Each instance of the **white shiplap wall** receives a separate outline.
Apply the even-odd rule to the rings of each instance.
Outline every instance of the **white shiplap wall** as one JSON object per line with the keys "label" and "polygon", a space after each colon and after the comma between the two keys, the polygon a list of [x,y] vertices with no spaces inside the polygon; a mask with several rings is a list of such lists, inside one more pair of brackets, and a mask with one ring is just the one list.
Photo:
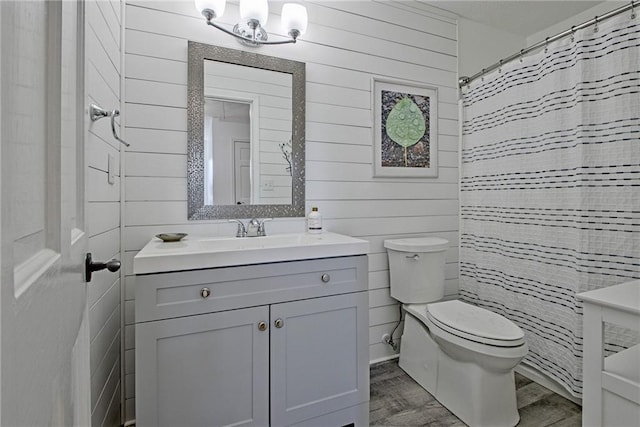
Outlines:
{"label": "white shiplap wall", "polygon": [[[451,242],[446,255],[447,294],[456,294],[458,285],[458,187],[457,32],[455,20],[437,14],[420,2],[334,2],[306,2],[310,19],[308,33],[295,45],[259,48],[258,53],[301,61],[307,64],[307,122],[306,126],[307,208],[318,206],[328,230],[363,238],[370,242],[369,264],[370,300],[370,360],[377,360],[394,355],[392,351],[380,342],[381,334],[390,332],[398,318],[398,306],[389,296],[388,265],[383,243],[386,238],[430,235],[444,237]],[[191,222],[186,220],[187,74],[187,39],[238,49],[245,49],[230,37],[208,27],[195,10],[192,1],[175,2],[153,1],[126,1],[125,16],[125,136],[132,145],[125,153],[125,203],[124,262],[126,278],[125,293],[125,371],[126,419],[135,419],[134,360],[135,356],[133,256],[158,232],[181,231],[193,234],[233,236],[235,228],[225,220]],[[439,92],[439,178],[413,179],[372,178],[373,138],[371,102],[371,80],[374,75],[436,86]],[[268,232],[304,231],[305,223],[302,217],[269,222]],[[230,24],[238,18],[237,4],[229,3],[222,24]],[[273,8],[268,27],[278,29],[280,2],[270,2]]]}
{"label": "white shiplap wall", "polygon": [[[90,332],[91,412],[93,426],[121,426],[121,322],[121,282],[118,274],[109,273],[105,271],[95,273],[88,287],[89,326]],[[120,199],[120,181],[119,162],[121,145],[112,137],[109,119],[103,119],[94,123],[88,123],[89,129],[85,139],[86,182],[88,246],[95,261],[106,261],[113,258],[120,259]],[[106,109],[119,109],[121,96],[121,41],[122,5],[120,0],[97,1],[91,0],[85,2],[85,107],[94,103]],[[115,171],[115,184],[109,184],[107,178],[109,154],[114,157],[112,167]]]}

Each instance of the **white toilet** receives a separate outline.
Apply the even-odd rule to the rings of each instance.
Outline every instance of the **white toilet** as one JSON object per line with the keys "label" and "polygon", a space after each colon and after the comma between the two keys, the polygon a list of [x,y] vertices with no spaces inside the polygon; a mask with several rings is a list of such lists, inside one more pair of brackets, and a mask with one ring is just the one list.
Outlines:
{"label": "white toilet", "polygon": [[385,241],[389,259],[391,296],[404,304],[405,322],[401,343],[399,366],[440,402],[469,426],[515,426],[519,420],[516,402],[514,374],[514,368],[527,353],[528,349],[522,330],[512,322],[497,313],[456,300],[437,302],[444,297],[444,254],[448,244],[448,240],[437,238],[405,238]]}

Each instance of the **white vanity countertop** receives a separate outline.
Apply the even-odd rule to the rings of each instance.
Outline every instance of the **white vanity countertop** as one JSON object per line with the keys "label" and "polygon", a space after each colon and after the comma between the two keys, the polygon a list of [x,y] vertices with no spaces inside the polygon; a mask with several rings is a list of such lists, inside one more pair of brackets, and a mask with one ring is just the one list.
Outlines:
{"label": "white vanity countertop", "polygon": [[625,311],[635,314],[640,314],[640,280],[633,280],[633,281],[581,293],[575,295],[580,299],[584,301]]}
{"label": "white vanity countertop", "polygon": [[254,264],[367,254],[369,247],[369,241],[335,233],[325,232],[320,234],[297,233],[291,234],[278,234],[264,237],[226,238],[189,235],[179,242],[166,243],[154,237],[134,258],[134,274],[144,274]]}

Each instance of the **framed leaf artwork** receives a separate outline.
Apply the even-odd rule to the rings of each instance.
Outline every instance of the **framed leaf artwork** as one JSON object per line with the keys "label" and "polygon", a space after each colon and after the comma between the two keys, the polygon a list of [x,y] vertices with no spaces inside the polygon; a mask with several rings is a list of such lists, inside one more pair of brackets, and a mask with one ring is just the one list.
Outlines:
{"label": "framed leaf artwork", "polygon": [[437,133],[438,103],[437,88],[405,82],[374,78],[372,83],[374,139],[374,177],[438,177],[437,149]]}

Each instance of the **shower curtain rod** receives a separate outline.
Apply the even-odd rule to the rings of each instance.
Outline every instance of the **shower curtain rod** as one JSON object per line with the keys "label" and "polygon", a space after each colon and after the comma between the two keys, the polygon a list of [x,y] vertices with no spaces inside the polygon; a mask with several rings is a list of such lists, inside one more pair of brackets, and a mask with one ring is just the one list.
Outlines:
{"label": "shower curtain rod", "polygon": [[543,47],[550,43],[570,35],[576,31],[597,23],[612,17],[629,10],[632,10],[632,18],[635,18],[635,8],[638,4],[638,0],[632,0],[629,4],[622,6],[607,13],[601,16],[598,16],[588,21],[576,26],[572,26],[569,30],[559,33],[552,37],[548,37],[544,40],[533,45],[520,50],[519,52],[507,57],[475,74],[470,77],[464,76],[459,78],[459,87],[461,88],[469,83],[485,74],[501,67],[501,66],[530,52]]}

